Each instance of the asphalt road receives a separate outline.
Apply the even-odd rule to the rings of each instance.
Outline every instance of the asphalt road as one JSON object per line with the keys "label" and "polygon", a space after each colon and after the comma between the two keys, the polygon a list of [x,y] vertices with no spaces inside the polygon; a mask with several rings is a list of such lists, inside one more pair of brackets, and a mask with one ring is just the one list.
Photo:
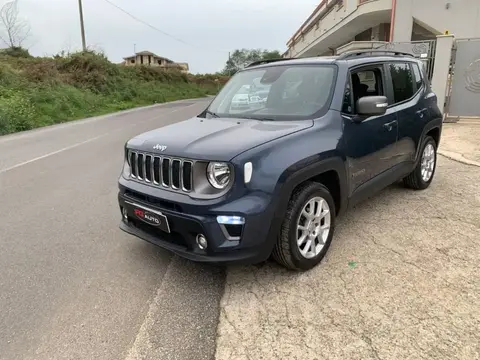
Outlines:
{"label": "asphalt road", "polygon": [[194,116],[207,105],[207,99],[177,102],[139,110],[65,124],[0,138],[0,359],[116,359],[212,359],[215,351],[215,338],[219,307],[225,276],[222,269],[188,262],[118,230],[120,218],[117,202],[117,180],[121,170],[124,142],[134,135]]}

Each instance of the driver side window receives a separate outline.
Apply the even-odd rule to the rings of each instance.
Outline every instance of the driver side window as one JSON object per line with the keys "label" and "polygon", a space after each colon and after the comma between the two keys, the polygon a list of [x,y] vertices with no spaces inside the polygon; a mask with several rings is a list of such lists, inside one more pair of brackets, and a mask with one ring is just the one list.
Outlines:
{"label": "driver side window", "polygon": [[381,66],[376,66],[352,71],[350,75],[350,82],[346,90],[344,97],[343,107],[342,112],[349,114],[356,114],[356,104],[359,99],[366,96],[383,96],[385,93],[383,77],[383,71]]}

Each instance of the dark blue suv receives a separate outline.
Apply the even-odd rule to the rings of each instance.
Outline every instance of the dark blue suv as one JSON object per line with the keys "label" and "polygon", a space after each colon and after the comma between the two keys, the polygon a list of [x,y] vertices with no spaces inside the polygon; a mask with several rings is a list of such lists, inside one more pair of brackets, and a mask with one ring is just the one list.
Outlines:
{"label": "dark blue suv", "polygon": [[[289,269],[306,270],[318,264],[326,254],[333,237],[336,219],[345,210],[402,178],[406,186],[413,189],[426,189],[432,181],[436,166],[436,151],[441,137],[442,115],[437,105],[437,97],[431,90],[422,62],[405,53],[369,50],[328,57],[271,60],[254,63],[234,75],[204,111],[194,118],[139,135],[126,143],[124,167],[119,180],[119,203],[122,216],[121,229],[131,234],[195,261],[258,263],[271,257]],[[235,99],[246,107],[231,106]]]}

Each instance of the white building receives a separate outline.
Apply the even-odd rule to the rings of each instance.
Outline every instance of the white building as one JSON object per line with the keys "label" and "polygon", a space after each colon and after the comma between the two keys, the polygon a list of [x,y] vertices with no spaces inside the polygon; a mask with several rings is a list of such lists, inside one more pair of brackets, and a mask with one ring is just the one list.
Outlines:
{"label": "white building", "polygon": [[284,57],[303,57],[325,55],[330,55],[357,48],[362,48],[362,41],[384,41],[404,42],[435,39],[437,35],[443,34],[447,31],[459,38],[480,37],[480,0],[323,0],[287,43],[288,49],[285,53]]}

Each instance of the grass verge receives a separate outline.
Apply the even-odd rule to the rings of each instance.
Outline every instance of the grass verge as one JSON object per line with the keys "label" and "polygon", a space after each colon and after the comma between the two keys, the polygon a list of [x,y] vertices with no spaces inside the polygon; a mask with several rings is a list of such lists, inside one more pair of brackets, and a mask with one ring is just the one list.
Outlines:
{"label": "grass verge", "polygon": [[0,135],[12,133],[97,115],[143,106],[188,98],[197,98],[215,94],[227,79],[214,75],[188,75],[175,70],[163,70],[152,67],[127,67],[111,63],[103,54],[88,52],[50,58],[38,58],[27,56],[0,55]]}

